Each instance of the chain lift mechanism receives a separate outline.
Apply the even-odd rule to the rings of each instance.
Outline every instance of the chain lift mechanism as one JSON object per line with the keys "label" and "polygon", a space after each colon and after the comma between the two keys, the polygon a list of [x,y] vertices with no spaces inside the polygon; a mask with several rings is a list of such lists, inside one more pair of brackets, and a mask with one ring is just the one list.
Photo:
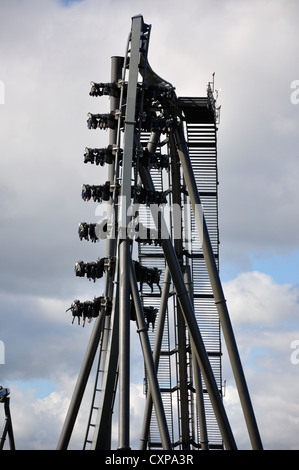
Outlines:
{"label": "chain lift mechanism", "polygon": [[133,17],[124,57],[111,57],[111,83],[91,83],[90,97],[109,96],[110,110],[105,114],[88,114],[87,126],[91,131],[108,130],[109,140],[106,148],[85,148],[84,163],[107,168],[106,182],[96,185],[82,184],[82,200],[107,204],[107,216],[96,223],[80,222],[78,230],[79,240],[106,243],[106,256],[95,261],[78,261],[75,266],[76,276],[104,283],[104,294],[87,301],[74,300],[69,309],[79,323],[93,320],[94,325],[57,448],[62,450],[68,447],[93,364],[97,363],[94,389],[83,449],[111,449],[114,405],[118,399],[118,416],[115,424],[118,429],[118,450],[132,449],[130,434],[130,375],[135,358],[131,354],[131,323],[136,322],[144,364],[144,383],[145,403],[140,434],[140,450],[180,450],[237,449],[236,444],[224,406],[222,392],[221,331],[225,341],[252,447],[261,450],[262,445],[218,272],[218,188],[216,135],[220,109],[216,104],[214,81],[208,84],[207,96],[202,98],[177,97],[174,86],[157,75],[148,64],[148,51],[151,28],[140,15]]}

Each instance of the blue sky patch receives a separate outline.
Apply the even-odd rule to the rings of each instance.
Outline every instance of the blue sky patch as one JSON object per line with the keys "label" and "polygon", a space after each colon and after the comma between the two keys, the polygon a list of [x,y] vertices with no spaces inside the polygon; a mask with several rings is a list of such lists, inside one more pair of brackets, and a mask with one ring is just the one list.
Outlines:
{"label": "blue sky patch", "polygon": [[18,380],[10,382],[8,389],[11,386],[15,386],[21,389],[25,393],[30,389],[34,389],[35,391],[34,396],[38,399],[42,399],[48,396],[53,392],[55,391],[55,387],[52,381],[48,379],[38,378],[34,379],[32,379],[27,381],[23,380]]}
{"label": "blue sky patch", "polygon": [[82,2],[85,0],[60,0],[60,3],[65,6],[68,7],[72,5],[74,3]]}

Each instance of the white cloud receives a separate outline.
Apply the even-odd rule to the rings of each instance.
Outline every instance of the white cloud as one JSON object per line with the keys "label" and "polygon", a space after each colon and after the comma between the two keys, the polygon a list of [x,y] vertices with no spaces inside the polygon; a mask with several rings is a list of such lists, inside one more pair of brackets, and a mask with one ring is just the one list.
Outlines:
{"label": "white cloud", "polygon": [[[299,338],[299,327],[298,312],[299,302],[297,286],[281,285],[274,282],[271,277],[259,272],[241,273],[237,278],[224,284],[224,288],[240,354],[249,388],[264,447],[270,449],[297,449],[296,428],[299,415],[299,409],[296,396],[298,396],[297,365],[292,363],[291,358],[292,350],[291,345],[294,340]],[[228,359],[224,359],[224,378],[228,377],[227,395],[225,401],[240,447],[247,448],[249,444],[246,429],[240,418],[241,414],[234,383],[228,363]]]}
{"label": "white cloud", "polygon": [[282,322],[286,322],[291,319],[295,319],[298,311],[299,292],[298,288],[291,285],[282,285],[274,283],[270,276],[260,272],[251,272],[247,273],[242,273],[234,280],[224,283],[224,287],[226,295],[229,300],[229,306],[235,323],[237,327],[243,324],[259,324],[264,327],[266,325],[275,325],[277,321]]}

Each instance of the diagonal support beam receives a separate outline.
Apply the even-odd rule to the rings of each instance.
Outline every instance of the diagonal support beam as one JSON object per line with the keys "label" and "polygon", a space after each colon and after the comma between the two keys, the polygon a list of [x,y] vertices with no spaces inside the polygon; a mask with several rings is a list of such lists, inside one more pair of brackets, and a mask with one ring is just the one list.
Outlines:
{"label": "diagonal support beam", "polygon": [[[158,369],[164,329],[166,314],[168,297],[170,288],[171,278],[168,267],[166,266],[162,293],[159,313],[158,318],[158,322],[156,331],[155,342],[153,352],[153,358],[156,370],[157,371]],[[146,450],[150,428],[150,424],[152,413],[153,399],[151,393],[151,388],[149,388],[147,395],[146,400],[142,430],[140,441],[140,445],[139,450]]]}
{"label": "diagonal support beam", "polygon": [[171,450],[172,448],[166,419],[161,395],[158,382],[156,370],[150,343],[148,336],[148,328],[145,321],[143,309],[138,289],[134,267],[131,257],[129,257],[129,262],[130,282],[133,301],[134,301],[138,331],[142,348],[146,369],[149,377],[150,393],[154,404],[161,438],[162,445],[164,450]]}
{"label": "diagonal support beam", "polygon": [[202,248],[213,292],[215,301],[229,356],[237,387],[246,423],[253,449],[259,450],[262,449],[262,444],[254,413],[246,381],[243,370],[228,311],[214,256],[208,231],[203,213],[200,199],[184,135],[182,124],[175,129],[175,137],[177,148],[194,214],[198,232],[201,237]]}
{"label": "diagonal support beam", "polygon": [[73,430],[80,407],[91,370],[100,341],[102,333],[103,320],[104,316],[101,312],[100,315],[96,320],[89,342],[81,368],[73,394],[68,411],[60,437],[57,448],[57,450],[66,450],[68,446]]}
{"label": "diagonal support beam", "polygon": [[[214,375],[205,347],[201,334],[199,330],[193,308],[184,280],[180,265],[173,246],[170,237],[165,236],[168,232],[167,225],[161,212],[160,222],[161,224],[161,232],[163,235],[162,246],[167,264],[175,287],[177,298],[180,304],[186,324],[195,347],[195,353],[203,375],[215,414],[225,445],[227,449],[237,449],[236,445],[226,413],[216,382]],[[144,168],[139,172],[144,185],[154,191],[155,189],[151,176],[148,170]],[[156,214],[153,214],[155,222],[157,219]]]}

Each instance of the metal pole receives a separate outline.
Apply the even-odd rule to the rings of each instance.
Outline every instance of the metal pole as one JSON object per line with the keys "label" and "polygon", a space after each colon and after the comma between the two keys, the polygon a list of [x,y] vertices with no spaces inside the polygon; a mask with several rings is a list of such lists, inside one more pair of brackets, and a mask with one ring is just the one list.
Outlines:
{"label": "metal pole", "polygon": [[216,264],[204,216],[201,207],[201,203],[196,184],[184,136],[182,124],[175,129],[175,136],[177,148],[183,171],[197,226],[200,237],[202,234],[202,248],[208,271],[216,305],[229,356],[239,395],[252,446],[255,449],[262,449],[262,444],[257,425],[249,393],[233,331]]}
{"label": "metal pole", "polygon": [[[162,291],[160,308],[159,311],[158,320],[155,338],[155,342],[153,350],[153,358],[156,370],[158,370],[159,361],[164,329],[167,306],[168,299],[171,280],[170,272],[169,271],[168,266],[166,266],[164,277],[163,287]],[[152,411],[153,402],[151,394],[151,388],[149,388],[147,394],[144,415],[144,417],[139,450],[146,450],[150,426]]]}
{"label": "metal pole", "polygon": [[14,435],[13,431],[12,424],[10,409],[10,397],[6,397],[5,399],[4,406],[5,412],[7,419],[8,424],[7,431],[9,439],[10,450],[15,450],[15,446]]}
{"label": "metal pole", "polygon": [[0,439],[0,450],[4,450],[3,449],[5,442],[6,436],[8,433],[8,435],[10,450],[15,450],[15,444],[11,418],[10,409],[9,404],[10,406],[10,397],[7,396],[3,398],[5,417],[5,421]]}
{"label": "metal pole", "polygon": [[[196,397],[196,402],[199,422],[200,434],[201,450],[209,450],[208,438],[206,420],[204,401],[202,384],[202,380],[200,368],[195,354],[195,346],[193,341],[191,337],[191,348],[194,377]],[[190,266],[186,265],[184,275],[185,281],[190,297],[193,303],[193,291],[192,287],[191,278]]]}
{"label": "metal pole", "polygon": [[130,403],[130,308],[128,268],[128,244],[126,240],[121,242],[119,254],[120,265],[119,274],[120,305],[119,318],[119,445],[118,443],[119,449],[129,449],[130,447],[129,431]]}
{"label": "metal pole", "polygon": [[76,419],[82,400],[87,383],[94,360],[102,332],[103,315],[100,311],[100,316],[96,318],[94,327],[89,342],[81,369],[77,381],[75,388],[61,434],[58,444],[57,450],[66,450],[68,446]]}
{"label": "metal pole", "polygon": [[[102,348],[103,354],[103,364],[110,361],[110,357],[107,359],[107,354],[109,338],[111,334],[115,335],[115,329],[118,334],[118,326],[111,332],[110,323],[111,325],[111,315],[107,315],[105,319],[105,324],[103,332]],[[111,82],[115,83],[122,78],[122,70],[124,61],[124,57],[114,56],[111,59]],[[111,264],[111,269],[106,274],[105,297],[111,300],[113,299],[114,284],[113,282],[115,271],[115,266]],[[115,227],[113,227],[113,235],[107,237],[106,248],[107,257],[111,261],[115,260],[116,252]],[[114,158],[112,163],[108,165],[108,179],[112,188],[116,179],[116,163]],[[112,220],[115,224],[116,216],[116,207],[110,198],[107,206],[108,220]],[[110,96],[110,112],[115,112],[118,108],[119,110],[120,102],[119,96]],[[109,145],[115,146],[117,142],[117,135],[118,129],[109,129]],[[103,446],[103,437],[100,444],[98,444],[98,437],[93,439],[92,445],[102,445],[102,449],[110,447],[110,443],[108,446],[107,438]],[[107,396],[106,387],[102,386],[103,393]],[[111,443],[111,427],[110,430],[110,438],[109,442]],[[107,428],[105,430],[105,437],[108,433]]]}
{"label": "metal pole", "polygon": [[129,265],[131,290],[135,308],[137,324],[145,363],[146,370],[149,378],[150,392],[155,407],[156,415],[160,433],[162,445],[164,450],[169,450],[172,448],[163,405],[158,382],[156,371],[148,335],[148,327],[145,322],[143,309],[139,294],[135,273],[131,257],[130,256]]}
{"label": "metal pole", "polygon": [[128,449],[130,441],[130,341],[130,292],[128,262],[129,250],[129,241],[127,238],[127,229],[129,220],[128,213],[131,197],[132,162],[134,149],[137,90],[139,68],[140,48],[140,41],[143,28],[143,20],[141,16],[132,18],[130,62],[129,63],[129,74],[127,90],[126,112],[125,119],[123,159],[119,225],[119,277],[120,301],[119,318],[120,322],[119,333],[119,449]]}
{"label": "metal pole", "polygon": [[[124,59],[123,57],[113,56],[111,59],[111,82],[113,83],[121,79]],[[109,299],[113,299],[113,279],[114,269],[113,272],[107,272],[106,277],[105,296]],[[106,250],[108,258],[111,260],[115,258],[116,244],[115,236],[109,237],[108,235],[107,240]],[[115,165],[115,161],[108,165],[108,179],[111,185],[114,185]],[[109,129],[109,145],[115,146],[117,140],[117,129]],[[119,97],[110,96],[110,111],[116,111],[119,107]],[[113,215],[112,212],[116,209],[112,205],[111,198],[107,204],[108,220],[111,220]],[[109,330],[110,316],[107,316],[104,332],[103,345],[104,351],[107,340],[105,332]],[[103,361],[105,361],[105,353],[103,356]]]}
{"label": "metal pole", "polygon": [[[185,321],[181,309],[179,302],[176,307],[175,315],[176,319],[177,343],[177,364],[179,376],[179,382],[178,386],[180,414],[180,439],[181,449],[186,450],[190,449],[190,424],[191,420],[190,414],[188,382],[187,348],[186,327]],[[171,157],[171,175],[172,201],[173,207],[180,207],[180,214],[173,214],[171,223],[172,227],[172,237],[175,252],[181,267],[183,265],[183,241],[182,237],[183,233],[182,220],[181,184],[181,179],[180,164],[173,140],[169,140],[169,144]]]}
{"label": "metal pole", "polygon": [[209,450],[208,435],[207,430],[205,410],[201,373],[199,365],[195,355],[195,346],[193,340],[191,340],[192,361],[193,361],[194,376],[196,395],[196,403],[198,412],[199,426],[200,430],[200,434],[201,450]]}

